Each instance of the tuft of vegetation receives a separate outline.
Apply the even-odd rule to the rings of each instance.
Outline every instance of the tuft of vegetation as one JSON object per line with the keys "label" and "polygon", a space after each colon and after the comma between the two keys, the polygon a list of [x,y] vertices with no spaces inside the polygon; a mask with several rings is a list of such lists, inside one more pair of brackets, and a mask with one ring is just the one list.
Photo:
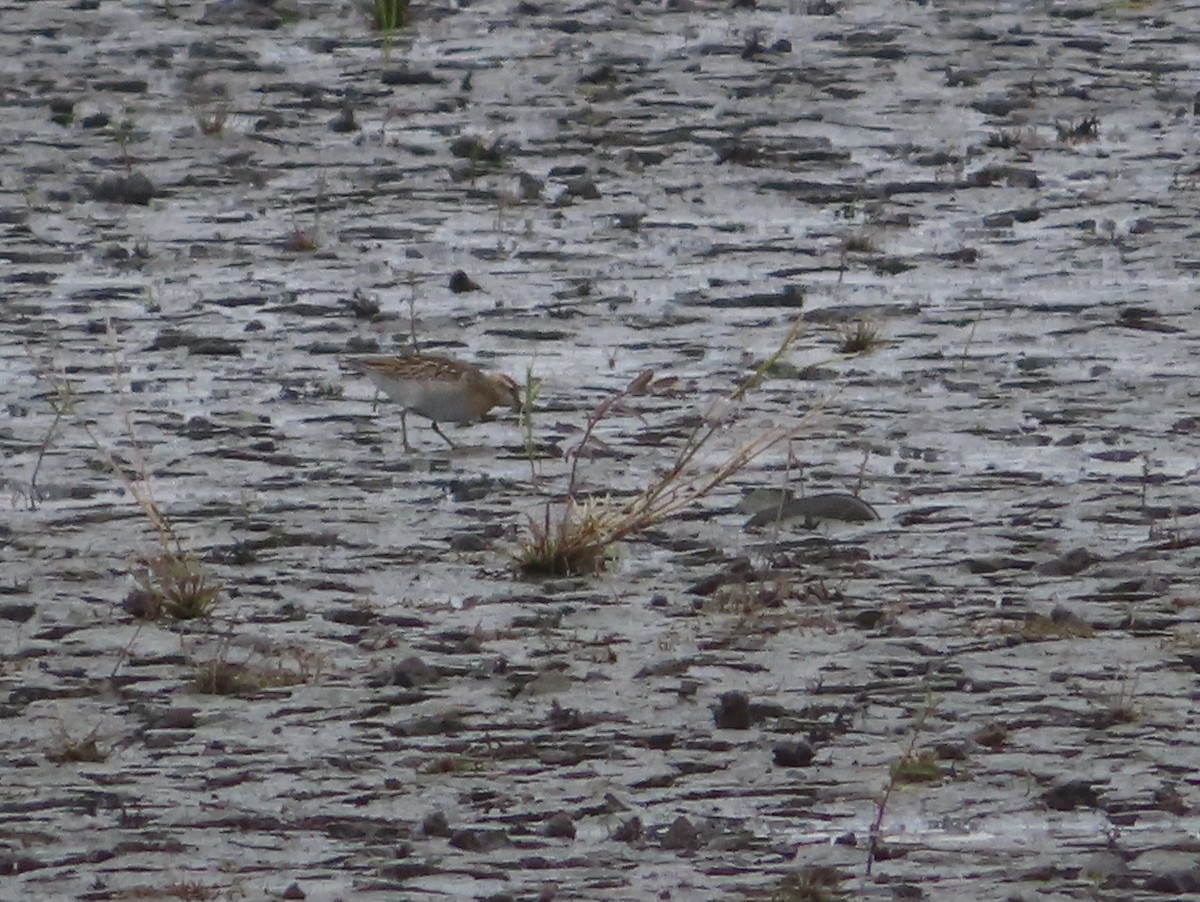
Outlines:
{"label": "tuft of vegetation", "polygon": [[935,753],[931,750],[908,753],[893,765],[892,770],[893,778],[897,784],[936,782],[943,776],[941,768],[937,762]]}
{"label": "tuft of vegetation", "polygon": [[707,469],[696,466],[716,433],[736,421],[744,396],[766,378],[798,334],[802,322],[798,320],[788,331],[777,350],[728,396],[711,405],[678,450],[673,463],[640,492],[625,498],[578,496],[579,467],[583,450],[593,438],[598,424],[628,397],[645,391],[654,377],[653,371],[643,372],[624,389],[602,401],[589,416],[579,445],[575,447],[565,500],[547,502],[541,518],[531,518],[514,560],[519,571],[530,576],[589,575],[603,570],[612,557],[612,547],[621,540],[671,518],[710,493],[771,448],[797,434],[803,423],[769,429],[750,438],[718,465]]}
{"label": "tuft of vegetation", "polygon": [[370,13],[373,26],[387,37],[388,33],[393,33],[407,23],[409,14],[409,0],[374,0],[370,9]]}
{"label": "tuft of vegetation", "polygon": [[844,876],[834,867],[811,866],[783,876],[769,898],[771,902],[833,902],[845,898],[845,893],[839,888]]}
{"label": "tuft of vegetation", "polygon": [[840,354],[849,355],[867,353],[884,344],[881,327],[864,318],[858,320],[854,325],[841,325],[836,330],[839,337],[837,349]]}
{"label": "tuft of vegetation", "polygon": [[152,900],[160,902],[164,899],[177,899],[183,902],[205,902],[216,898],[226,892],[222,888],[191,881],[177,881],[164,887],[141,885],[129,887],[121,891],[119,898],[125,900]]}
{"label": "tuft of vegetation", "polygon": [[283,249],[288,252],[295,253],[312,253],[319,249],[320,244],[313,230],[296,227],[287,234],[283,243]]}
{"label": "tuft of vegetation", "polygon": [[147,133],[139,129],[134,118],[134,110],[128,106],[123,113],[123,118],[109,124],[109,135],[119,148],[123,165],[128,172],[132,172],[133,160],[129,150],[135,142],[143,141],[148,137]]}
{"label": "tuft of vegetation", "polygon": [[[160,507],[153,493],[148,466],[133,424],[133,414],[129,402],[130,392],[118,354],[116,334],[110,321],[105,331],[113,358],[113,372],[126,438],[135,453],[133,467],[119,460],[113,450],[99,437],[88,418],[79,408],[79,397],[64,371],[53,372],[35,362],[35,373],[52,388],[55,417],[39,455],[30,489],[31,499],[37,499],[36,472],[53,436],[63,422],[72,422],[81,429],[102,461],[99,466],[108,470],[130,495],[157,537],[157,551],[141,555],[132,572],[139,588],[126,599],[126,607],[142,619],[155,619],[165,615],[179,621],[206,617],[217,605],[223,588],[199,559],[185,550],[182,542]],[[113,670],[114,676],[121,663],[122,658]]]}
{"label": "tuft of vegetation", "polygon": [[533,412],[540,395],[541,387],[541,381],[534,378],[532,362],[526,367],[525,381],[522,387],[521,408],[519,416],[519,424],[523,440],[524,447],[530,467],[531,479],[536,481],[538,477],[536,465],[537,447],[533,430]]}
{"label": "tuft of vegetation", "polygon": [[1057,606],[1048,616],[1038,613],[1029,614],[1019,626],[1019,635],[1027,641],[1033,642],[1059,639],[1088,638],[1094,634],[1094,628],[1085,620],[1072,612]]}
{"label": "tuft of vegetation", "polygon": [[294,686],[306,682],[306,677],[302,672],[276,664],[227,661],[223,657],[197,664],[193,679],[194,689],[203,694],[226,696],[243,696],[256,694],[266,689]]}
{"label": "tuft of vegetation", "polygon": [[1082,118],[1079,122],[1069,122],[1065,124],[1056,124],[1058,140],[1063,143],[1072,144],[1099,140],[1099,118],[1095,116]]}
{"label": "tuft of vegetation", "polygon": [[433,775],[440,774],[452,774],[477,772],[481,770],[480,763],[468,757],[460,755],[445,755],[434,759],[426,763],[419,768],[420,773]]}
{"label": "tuft of vegetation", "polygon": [[503,138],[497,136],[489,143],[477,136],[469,135],[460,135],[451,142],[449,149],[454,157],[467,160],[471,164],[470,171],[475,172],[490,168],[494,169],[503,166],[508,159],[510,148]]}
{"label": "tuft of vegetation", "polygon": [[975,735],[975,740],[981,745],[994,751],[1000,750],[1008,744],[1010,736],[1008,728],[1002,723],[995,721],[981,728]]}
{"label": "tuft of vegetation", "polygon": [[922,780],[917,777],[926,777],[930,772],[930,766],[937,767],[930,752],[918,752],[918,746],[928,720],[936,708],[936,700],[928,694],[924,703],[914,714],[909,741],[904,753],[889,770],[889,778],[877,803],[876,816],[870,827],[870,839],[866,869],[867,876],[871,874],[873,864],[883,849],[883,826],[889,801],[898,786],[906,782],[927,782],[940,778],[940,769],[937,776]]}
{"label": "tuft of vegetation", "polygon": [[322,216],[326,198],[326,174],[322,170],[317,180],[312,204],[313,208],[311,225],[305,226],[297,222],[294,210],[292,216],[292,228],[285,236],[283,243],[283,250],[294,253],[313,253],[321,247],[320,239]]}
{"label": "tuft of vegetation", "polygon": [[60,726],[60,734],[57,746],[46,752],[45,758],[55,764],[74,763],[98,763],[106,761],[109,755],[108,751],[100,748],[98,744],[99,725],[84,737],[76,741],[67,736],[64,728]]}
{"label": "tuft of vegetation", "polygon": [[878,252],[878,248],[872,240],[864,234],[848,236],[842,240],[842,250],[843,254],[854,253],[874,253]]}
{"label": "tuft of vegetation", "polygon": [[990,133],[985,142],[987,147],[998,149],[1013,149],[1022,145],[1027,139],[1019,129],[1000,129]]}
{"label": "tuft of vegetation", "polygon": [[373,9],[373,21],[376,29],[381,33],[381,53],[384,65],[390,65],[396,33],[408,20],[408,0],[374,0]]}
{"label": "tuft of vegetation", "polygon": [[154,620],[164,616],[177,621],[200,619],[210,615],[219,602],[223,587],[194,555],[183,553],[176,549],[168,549],[154,555],[143,555],[134,576],[143,594],[140,599],[143,605],[142,619]]}
{"label": "tuft of vegetation", "polygon": [[219,101],[207,107],[193,106],[191,110],[195,122],[199,131],[206,136],[222,136],[229,116],[230,108],[227,101]]}
{"label": "tuft of vegetation", "polygon": [[528,532],[519,549],[516,559],[517,569],[526,576],[567,576],[601,572],[612,559],[612,544],[635,530],[622,528],[630,517],[630,512],[613,506],[610,499],[587,498],[581,502],[569,497],[560,512],[547,503],[542,521],[530,519]]}

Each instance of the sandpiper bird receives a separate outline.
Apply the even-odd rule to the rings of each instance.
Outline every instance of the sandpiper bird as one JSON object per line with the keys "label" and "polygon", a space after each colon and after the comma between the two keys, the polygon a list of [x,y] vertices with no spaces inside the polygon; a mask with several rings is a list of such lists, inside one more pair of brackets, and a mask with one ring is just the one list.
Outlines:
{"label": "sandpiper bird", "polygon": [[379,389],[401,405],[401,424],[404,449],[412,451],[407,438],[406,415],[410,411],[429,419],[435,432],[453,449],[454,444],[440,429],[438,423],[447,421],[466,424],[478,421],[495,406],[506,405],[519,412],[522,406],[520,385],[506,375],[484,373],[472,365],[441,356],[428,354],[413,354],[404,356],[367,356],[347,358],[343,361],[349,368],[368,376]]}

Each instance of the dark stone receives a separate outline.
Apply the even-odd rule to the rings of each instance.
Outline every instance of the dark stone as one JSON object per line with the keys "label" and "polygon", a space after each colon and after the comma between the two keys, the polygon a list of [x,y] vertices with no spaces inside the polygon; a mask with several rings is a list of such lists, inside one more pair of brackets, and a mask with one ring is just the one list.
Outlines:
{"label": "dark stone", "polygon": [[145,80],[137,78],[117,78],[113,79],[100,80],[94,83],[93,88],[97,91],[108,91],[116,93],[130,93],[137,94],[146,93],[149,89],[149,85]]}
{"label": "dark stone", "polygon": [[387,86],[406,86],[439,85],[444,81],[427,71],[413,71],[405,67],[383,71],[381,79],[383,84]]}
{"label": "dark stone", "polygon": [[660,844],[663,849],[670,850],[693,850],[700,847],[701,841],[698,832],[686,816],[680,815],[671,825],[663,836]]}
{"label": "dark stone", "polygon": [[544,188],[544,180],[525,172],[519,173],[519,184],[518,189],[519,197],[523,200],[534,200],[540,198],[542,192]]}
{"label": "dark stone", "polygon": [[612,834],[612,839],[618,842],[631,843],[638,841],[643,836],[643,826],[639,817],[635,815],[622,822]]}
{"label": "dark stone", "polygon": [[1099,806],[1099,793],[1094,782],[1080,779],[1064,781],[1053,787],[1042,795],[1042,802],[1052,810],[1061,811],[1070,811],[1080,807],[1095,808]]}
{"label": "dark stone", "polygon": [[439,811],[429,813],[423,820],[421,827],[421,831],[424,835],[434,837],[447,837],[451,835],[451,831],[448,824],[448,820],[443,812]]}
{"label": "dark stone", "polygon": [[110,175],[92,187],[92,197],[96,201],[146,206],[156,195],[156,188],[149,178],[138,171],[127,174]]}
{"label": "dark stone", "polygon": [[750,728],[754,721],[752,716],[749,698],[746,693],[738,691],[729,691],[720,696],[718,705],[713,710],[714,722],[718,728],[723,729],[745,730]]}
{"label": "dark stone", "polygon": [[376,621],[377,613],[362,607],[354,606],[341,607],[325,611],[322,616],[326,620],[333,623],[337,623],[349,626],[366,626]]}
{"label": "dark stone", "polygon": [[414,688],[434,683],[440,679],[440,674],[436,669],[416,656],[411,656],[399,662],[392,668],[390,684],[406,688]]}
{"label": "dark stone", "polygon": [[511,844],[506,834],[499,830],[488,830],[462,829],[454,832],[449,839],[449,843],[452,847],[472,852],[488,852]]}
{"label": "dark stone", "polygon": [[571,839],[576,839],[576,828],[570,816],[564,812],[558,812],[547,820],[543,828],[543,834],[548,837]]}
{"label": "dark stone", "polygon": [[477,552],[486,550],[490,544],[485,537],[474,533],[464,533],[453,536],[450,541],[450,548],[455,551],[462,552]]}
{"label": "dark stone", "polygon": [[162,614],[162,601],[155,593],[139,588],[130,590],[122,602],[122,607],[125,612],[136,619],[145,620],[155,620]]}
{"label": "dark stone", "polygon": [[593,180],[585,177],[571,180],[567,182],[565,194],[569,197],[591,200],[600,199],[601,193]]}
{"label": "dark stone", "polygon": [[605,64],[586,73],[579,78],[578,83],[585,85],[610,85],[616,83],[618,79],[618,75],[616,69],[610,64]]}
{"label": "dark stone", "polygon": [[153,729],[190,730],[196,727],[196,708],[173,707],[164,709],[148,709],[142,713],[142,717],[147,727]]}
{"label": "dark stone", "polygon": [[778,743],[774,746],[772,751],[774,763],[781,767],[800,767],[809,765],[815,757],[815,751],[809,743],[803,740],[790,741]]}
{"label": "dark stone", "polygon": [[206,26],[239,26],[264,30],[274,30],[280,28],[284,21],[283,15],[271,7],[271,3],[263,3],[256,0],[215,0],[207,5],[197,23]]}
{"label": "dark stone", "polygon": [[75,101],[67,98],[55,98],[50,101],[49,106],[51,114],[51,120],[57,124],[65,127],[71,124],[74,118],[74,113]]}
{"label": "dark stone", "polygon": [[370,319],[378,315],[382,309],[378,298],[368,295],[360,289],[356,289],[351,297],[345,304],[356,319]]}
{"label": "dark stone", "polygon": [[462,270],[457,270],[451,275],[449,283],[449,287],[452,292],[458,294],[472,292],[480,290],[480,285],[475,282]]}
{"label": "dark stone", "polygon": [[1160,893],[1175,895],[1200,892],[1200,868],[1195,868],[1184,871],[1179,871],[1155,875],[1147,879],[1144,885],[1147,890]]}
{"label": "dark stone", "polygon": [[353,107],[347,103],[343,108],[339,115],[330,122],[330,130],[335,133],[347,133],[357,131],[360,127],[356,120]]}
{"label": "dark stone", "polygon": [[1040,565],[1037,569],[1040,574],[1055,576],[1070,576],[1081,572],[1089,567],[1098,560],[1086,548],[1076,548],[1053,560]]}
{"label": "dark stone", "polygon": [[31,619],[36,610],[35,605],[27,603],[10,603],[0,605],[0,620],[5,620],[20,623],[24,623]]}
{"label": "dark stone", "polygon": [[241,356],[241,349],[239,344],[233,340],[215,336],[213,337],[200,337],[192,339],[188,344],[189,354],[200,356]]}

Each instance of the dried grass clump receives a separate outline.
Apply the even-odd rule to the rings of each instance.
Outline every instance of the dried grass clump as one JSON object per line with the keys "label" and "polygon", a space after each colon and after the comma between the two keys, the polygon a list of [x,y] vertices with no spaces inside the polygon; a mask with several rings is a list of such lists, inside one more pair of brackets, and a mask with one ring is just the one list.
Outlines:
{"label": "dried grass clump", "polygon": [[165,550],[157,555],[143,555],[134,576],[146,599],[143,619],[154,619],[163,616],[176,620],[190,620],[208,617],[219,603],[222,586],[195,556],[172,550]]}
{"label": "dried grass clump", "polygon": [[770,897],[770,902],[833,902],[845,898],[845,892],[839,887],[844,877],[836,868],[816,866],[803,868],[782,878]]}
{"label": "dried grass clump", "polygon": [[884,343],[882,336],[882,329],[876,324],[866,319],[860,319],[855,324],[838,327],[837,332],[839,337],[838,350],[841,354],[850,355],[870,352]]}
{"label": "dried grass clump", "polygon": [[305,683],[306,679],[302,673],[279,665],[234,662],[219,658],[198,664],[193,677],[193,687],[202,694],[226,696],[240,696],[253,695],[266,689],[287,687]]}
{"label": "dried grass clump", "polygon": [[106,336],[112,357],[113,376],[126,440],[133,453],[133,464],[126,464],[98,434],[87,415],[80,411],[81,399],[64,370],[55,370],[31,357],[37,375],[53,389],[51,403],[55,418],[42,444],[30,483],[30,506],[36,506],[39,493],[36,485],[37,473],[54,437],[64,423],[72,423],[81,429],[102,462],[101,468],[108,470],[130,495],[157,538],[157,550],[137,557],[131,572],[139,587],[126,598],[126,608],[137,617],[150,621],[166,616],[180,621],[207,617],[218,604],[223,588],[200,559],[188,552],[154,496],[148,465],[134,426],[130,388],[126,380],[115,331],[110,321],[106,326]]}
{"label": "dried grass clump", "polygon": [[764,380],[797,336],[802,323],[798,321],[789,330],[777,350],[730,394],[711,405],[678,451],[671,466],[642,491],[625,499],[578,497],[577,487],[581,452],[593,436],[597,426],[622,400],[645,391],[653,378],[653,371],[644,372],[622,391],[602,401],[589,417],[580,444],[575,448],[565,502],[548,502],[540,519],[532,518],[514,560],[519,571],[526,575],[579,575],[600,572],[611,558],[613,544],[671,518],[709,494],[772,447],[793,437],[805,422],[806,417],[790,425],[772,428],[748,438],[720,464],[711,468],[696,468],[699,457],[719,430],[736,423],[745,395]]}

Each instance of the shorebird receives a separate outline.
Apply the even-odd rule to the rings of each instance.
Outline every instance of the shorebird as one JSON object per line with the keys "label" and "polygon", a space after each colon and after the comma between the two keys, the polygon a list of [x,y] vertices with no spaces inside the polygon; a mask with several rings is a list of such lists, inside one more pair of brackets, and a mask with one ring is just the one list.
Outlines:
{"label": "shorebird", "polygon": [[410,411],[431,420],[433,430],[453,449],[454,444],[439,428],[439,422],[476,423],[495,406],[506,405],[519,412],[521,408],[521,387],[507,375],[485,373],[473,365],[442,356],[427,354],[413,354],[404,356],[366,356],[346,358],[344,362],[347,367],[369,377],[381,391],[401,405],[402,438],[405,450],[412,451],[407,438],[406,415]]}

